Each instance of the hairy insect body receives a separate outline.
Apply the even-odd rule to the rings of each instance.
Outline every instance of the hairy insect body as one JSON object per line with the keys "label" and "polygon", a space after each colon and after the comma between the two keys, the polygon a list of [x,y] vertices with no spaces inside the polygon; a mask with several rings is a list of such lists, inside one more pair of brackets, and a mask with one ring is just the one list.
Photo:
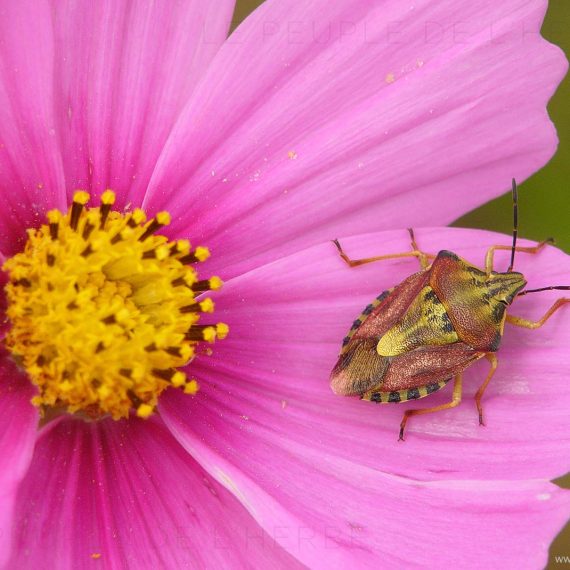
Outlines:
{"label": "hairy insect body", "polygon": [[427,396],[444,386],[450,379],[487,353],[497,351],[501,340],[507,307],[526,283],[522,274],[513,272],[487,274],[449,251],[441,251],[429,268],[412,275],[395,288],[382,294],[362,312],[345,338],[338,361],[332,373],[331,386],[336,393],[344,395],[360,395],[363,399],[383,403],[400,402]]}
{"label": "hairy insect body", "polygon": [[[559,298],[539,320],[533,321],[507,314],[507,309],[517,296],[548,290],[570,290],[570,285],[556,285],[534,289],[524,289],[526,281],[522,274],[513,271],[515,252],[536,254],[552,240],[548,239],[532,247],[517,247],[517,188],[514,178],[512,182],[513,206],[513,246],[493,245],[488,249],[485,259],[485,270],[481,270],[449,251],[443,250],[436,256],[420,251],[415,241],[413,230],[409,229],[412,251],[354,260],[348,257],[337,240],[333,242],[345,263],[351,268],[382,260],[416,256],[423,270],[411,275],[398,285],[377,297],[354,322],[344,341],[336,364],[331,373],[331,387],[335,393],[343,395],[359,395],[362,399],[380,403],[395,403],[422,398],[442,388],[454,378],[452,401],[429,408],[405,410],[398,438],[402,440],[406,424],[410,416],[436,412],[455,407],[462,401],[462,371],[484,356],[492,367],[474,396],[480,422],[483,426],[482,397],[497,368],[498,362],[496,355],[501,342],[505,323],[529,329],[539,328],[563,305],[570,303],[570,298]],[[494,251],[511,249],[511,260],[507,272],[501,273],[493,270]]]}

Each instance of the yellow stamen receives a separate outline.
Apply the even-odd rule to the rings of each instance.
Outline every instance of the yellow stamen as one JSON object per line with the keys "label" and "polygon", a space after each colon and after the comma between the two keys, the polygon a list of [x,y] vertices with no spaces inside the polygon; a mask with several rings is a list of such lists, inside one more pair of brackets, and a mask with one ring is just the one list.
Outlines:
{"label": "yellow stamen", "polygon": [[209,298],[207,298],[199,303],[201,312],[208,313],[212,313],[214,310],[214,305],[213,301]]}
{"label": "yellow stamen", "polygon": [[115,194],[112,190],[107,190],[102,193],[100,200],[101,200],[101,204],[106,205],[113,205],[115,202]]}
{"label": "yellow stamen", "polygon": [[229,332],[229,328],[227,324],[223,323],[218,323],[216,326],[216,333],[217,339],[222,340],[227,336]]}
{"label": "yellow stamen", "polygon": [[184,392],[187,394],[193,395],[197,393],[199,386],[196,380],[191,380],[186,384],[184,388]]}
{"label": "yellow stamen", "polygon": [[73,200],[73,202],[77,203],[83,206],[85,206],[88,202],[90,198],[89,194],[88,193],[84,191],[79,190],[74,193]]}
{"label": "yellow stamen", "polygon": [[219,277],[215,276],[209,279],[210,285],[210,290],[219,290],[222,286],[222,281]]}
{"label": "yellow stamen", "polygon": [[200,261],[204,261],[209,258],[210,254],[208,248],[200,246],[196,248],[195,253],[196,258]]}
{"label": "yellow stamen", "polygon": [[195,356],[195,345],[202,341],[212,342],[227,336],[228,328],[226,324],[198,325],[201,313],[211,313],[215,307],[211,298],[197,299],[204,291],[219,289],[222,283],[218,277],[200,281],[194,268],[186,264],[205,260],[210,255],[206,247],[192,249],[188,240],[171,241],[155,232],[171,222],[169,213],[161,212],[148,222],[144,212],[138,209],[124,214],[111,210],[116,195],[108,189],[102,194],[100,207],[88,208],[89,194],[77,190],[67,214],[54,209],[47,213],[48,224],[28,231],[28,240],[23,251],[5,262],[3,268],[10,275],[6,290],[11,328],[4,342],[15,360],[24,367],[39,393],[31,401],[43,410],[53,408],[94,418],[110,415],[116,420],[134,414],[145,419],[154,413],[160,393],[170,385],[179,388],[188,394],[195,394],[199,388],[196,380],[188,380],[180,369]]}
{"label": "yellow stamen", "polygon": [[137,409],[136,413],[138,417],[140,417],[144,419],[148,418],[153,412],[153,408],[151,405],[147,404],[141,404]]}

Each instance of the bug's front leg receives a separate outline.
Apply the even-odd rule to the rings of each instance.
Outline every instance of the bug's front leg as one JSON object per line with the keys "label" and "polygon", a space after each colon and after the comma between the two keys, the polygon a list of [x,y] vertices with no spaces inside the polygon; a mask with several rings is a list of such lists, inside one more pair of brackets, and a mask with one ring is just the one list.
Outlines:
{"label": "bug's front leg", "polygon": [[517,326],[525,328],[534,329],[541,327],[550,317],[557,310],[565,304],[570,303],[570,298],[559,298],[550,308],[544,315],[542,318],[537,321],[532,321],[511,315],[507,314],[505,320],[511,324]]}
{"label": "bug's front leg", "polygon": [[412,251],[413,252],[418,254],[418,260],[422,269],[427,269],[430,264],[429,259],[435,259],[436,256],[422,252],[418,246],[415,237],[413,228],[407,228],[410,236]]}
{"label": "bug's front leg", "polygon": [[[492,245],[487,251],[485,259],[485,269],[488,276],[493,270],[493,266],[494,252],[497,250],[506,250],[511,251],[513,247],[502,245]],[[553,238],[548,238],[542,241],[535,246],[529,247],[525,247],[519,246],[515,247],[515,251],[518,252],[534,254],[538,253],[545,245],[551,244],[555,243]]]}
{"label": "bug's front leg", "polygon": [[450,402],[437,406],[429,408],[408,410],[405,412],[400,426],[399,439],[398,437],[399,442],[404,440],[404,431],[409,418],[414,415],[418,415],[440,411],[456,407],[461,402],[462,392],[462,374],[455,375],[452,399]]}

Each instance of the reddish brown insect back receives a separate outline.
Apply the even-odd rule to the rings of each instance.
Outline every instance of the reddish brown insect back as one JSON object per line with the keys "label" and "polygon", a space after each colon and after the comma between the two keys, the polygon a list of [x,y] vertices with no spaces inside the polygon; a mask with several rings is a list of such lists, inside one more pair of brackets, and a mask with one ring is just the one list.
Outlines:
{"label": "reddish brown insect back", "polygon": [[[517,327],[536,328],[542,325],[551,314],[570,299],[559,299],[541,320],[534,322],[507,315],[507,309],[526,284],[525,276],[512,270],[515,251],[537,253],[549,240],[532,247],[516,247],[516,186],[513,179],[513,196],[515,223],[512,246],[492,246],[487,253],[485,270],[480,269],[447,250],[441,251],[435,256],[419,251],[411,229],[412,251],[352,261],[343,251],[338,240],[334,242],[343,260],[352,267],[380,260],[413,256],[419,259],[422,269],[391,289],[378,296],[356,319],[344,340],[337,362],[331,373],[331,388],[339,395],[359,395],[361,399],[382,403],[397,403],[425,397],[445,386],[451,379],[455,378],[452,402],[431,408],[406,411],[400,429],[401,440],[408,416],[438,411],[458,405],[461,399],[461,372],[483,356],[491,362],[491,371],[475,396],[480,420],[483,424],[481,397],[497,366],[496,353],[499,349],[506,320]],[[496,249],[511,249],[511,263],[507,272],[502,273],[492,270],[493,254]],[[568,285],[550,288],[569,289]]]}

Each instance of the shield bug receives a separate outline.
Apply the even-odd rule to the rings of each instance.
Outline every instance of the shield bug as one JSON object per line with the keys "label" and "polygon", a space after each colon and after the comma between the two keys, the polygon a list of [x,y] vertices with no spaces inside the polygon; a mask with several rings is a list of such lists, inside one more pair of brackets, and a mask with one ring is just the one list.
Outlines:
{"label": "shield bug", "polygon": [[[435,412],[457,406],[462,399],[462,372],[479,359],[486,358],[490,364],[490,371],[476,393],[475,400],[479,416],[479,423],[483,425],[482,397],[497,368],[498,360],[496,355],[502,339],[505,322],[521,327],[532,329],[542,326],[557,309],[570,302],[570,298],[559,298],[538,321],[531,321],[508,314],[507,309],[516,297],[529,293],[551,289],[569,290],[570,286],[555,286],[538,289],[524,289],[527,282],[521,273],[513,271],[515,252],[536,253],[553,240],[546,240],[532,247],[517,247],[517,190],[514,178],[512,184],[514,226],[511,246],[494,245],[487,250],[484,271],[446,250],[433,255],[420,251],[415,240],[413,230],[409,229],[412,251],[355,260],[349,259],[337,239],[334,242],[342,259],[351,267],[388,259],[415,257],[420,261],[421,269],[390,290],[384,292],[368,305],[355,321],[344,340],[337,362],[331,374],[331,388],[339,395],[359,395],[361,399],[379,403],[399,403],[426,397],[442,388],[454,378],[453,396],[450,402],[431,408],[406,410],[400,425],[399,439],[403,440],[405,428],[410,416]],[[511,250],[510,264],[506,272],[497,272],[492,268],[495,250]]]}

